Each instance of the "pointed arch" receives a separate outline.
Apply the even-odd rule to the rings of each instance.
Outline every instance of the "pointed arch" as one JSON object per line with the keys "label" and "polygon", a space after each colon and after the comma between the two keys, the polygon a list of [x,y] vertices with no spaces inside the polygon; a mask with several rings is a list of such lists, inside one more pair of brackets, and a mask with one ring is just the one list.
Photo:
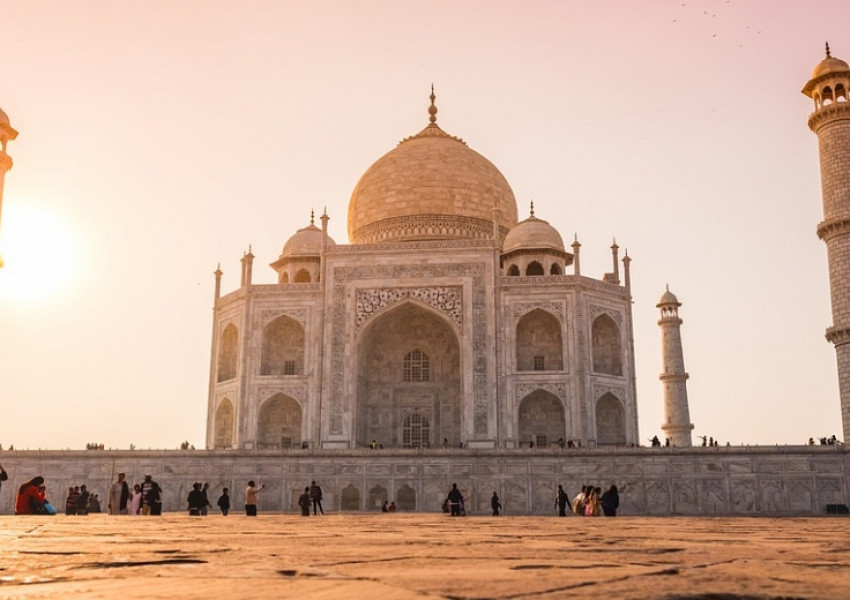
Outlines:
{"label": "pointed arch", "polygon": [[618,326],[608,314],[602,314],[594,320],[592,327],[592,359],[594,372],[618,376],[622,375],[622,353],[620,339],[620,331]]}
{"label": "pointed arch", "polygon": [[560,320],[549,312],[539,308],[531,311],[523,316],[518,322],[516,328],[516,370],[521,371],[558,371],[563,370],[563,343]]}
{"label": "pointed arch", "polygon": [[542,389],[537,389],[524,397],[520,403],[518,411],[518,442],[522,445],[528,445],[530,441],[539,446],[545,446],[567,436],[566,412],[562,400],[550,392]]}
{"label": "pointed arch", "polygon": [[311,283],[311,275],[307,269],[302,268],[298,270],[296,274],[294,279],[294,283]]}
{"label": "pointed arch", "polygon": [[305,342],[305,332],[301,324],[289,317],[284,315],[274,320],[265,327],[262,335],[261,364],[260,375],[302,375],[304,370]]}
{"label": "pointed arch", "polygon": [[279,283],[284,284],[290,283],[289,282],[289,276],[288,272],[285,271],[280,274],[279,281]]}
{"label": "pointed arch", "polygon": [[550,275],[561,275],[562,273],[561,269],[558,263],[552,263],[550,270]]}
{"label": "pointed arch", "polygon": [[341,494],[340,510],[359,511],[360,509],[360,490],[352,484],[350,484],[343,488]]}
{"label": "pointed arch", "polygon": [[228,324],[223,331],[220,339],[217,372],[217,382],[227,381],[235,378],[237,374],[238,340],[238,329],[232,324]]}
{"label": "pointed arch", "polygon": [[259,449],[279,449],[299,447],[301,443],[302,417],[302,410],[298,402],[283,393],[279,393],[266,400],[261,406],[259,410],[257,438],[257,444]]}
{"label": "pointed arch", "polygon": [[509,276],[519,276],[520,274],[519,268],[516,264],[512,264],[509,268],[507,274]]}
{"label": "pointed arch", "polygon": [[233,405],[228,398],[224,398],[216,408],[214,424],[214,438],[213,445],[214,449],[229,449],[233,447],[234,427],[234,412]]}
{"label": "pointed arch", "polygon": [[367,510],[380,510],[384,502],[388,500],[388,493],[386,489],[378,483],[373,488],[369,490],[369,498],[367,508]]}
{"label": "pointed arch", "polygon": [[596,405],[596,433],[597,445],[624,445],[626,442],[625,415],[624,407],[618,398],[613,394],[609,392],[598,399]]}
{"label": "pointed arch", "polygon": [[396,491],[397,503],[397,509],[404,511],[416,511],[416,491],[407,484],[405,484]]}
{"label": "pointed arch", "polygon": [[[454,445],[461,440],[461,381],[460,342],[456,328],[446,315],[414,300],[406,300],[390,307],[371,318],[360,332],[356,348],[357,372],[357,398],[355,418],[355,437],[357,445],[364,446],[374,440],[388,447],[431,445],[435,440],[450,439]],[[405,423],[407,418],[415,413],[420,416]]]}
{"label": "pointed arch", "polygon": [[526,276],[537,276],[544,275],[544,271],[543,267],[540,262],[536,261],[532,261],[527,265],[526,270]]}

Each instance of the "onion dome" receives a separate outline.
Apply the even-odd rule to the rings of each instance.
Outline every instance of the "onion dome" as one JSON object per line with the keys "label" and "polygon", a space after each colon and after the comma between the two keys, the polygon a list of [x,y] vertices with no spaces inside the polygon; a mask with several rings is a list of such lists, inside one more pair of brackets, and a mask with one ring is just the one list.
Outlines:
{"label": "onion dome", "polygon": [[656,307],[660,307],[663,305],[672,305],[681,306],[681,304],[678,300],[676,296],[669,289],[669,285],[668,285],[665,292],[662,296]]}
{"label": "onion dome", "polygon": [[802,91],[806,95],[811,97],[817,88],[820,81],[830,76],[839,75],[846,75],[850,74],[850,65],[845,61],[832,56],[827,42],[826,47],[826,57],[820,61],[813,71],[811,78]]}
{"label": "onion dome", "polygon": [[[304,256],[317,256],[321,255],[323,233],[322,230],[315,226],[313,216],[311,213],[311,222],[307,227],[300,229],[288,239],[283,248],[280,258]],[[335,246],[335,243],[329,236],[328,241],[328,246]]]}
{"label": "onion dome", "polygon": [[551,249],[565,252],[565,247],[561,236],[556,229],[547,222],[534,216],[532,202],[531,215],[511,229],[504,240],[502,253],[508,253],[520,249]]}
{"label": "onion dome", "polygon": [[407,241],[492,238],[494,216],[502,238],[517,222],[517,209],[514,194],[502,173],[487,159],[468,147],[464,141],[445,132],[436,123],[436,109],[432,87],[429,125],[419,133],[400,142],[398,146],[377,160],[360,178],[351,196],[348,213],[348,234],[352,244]]}

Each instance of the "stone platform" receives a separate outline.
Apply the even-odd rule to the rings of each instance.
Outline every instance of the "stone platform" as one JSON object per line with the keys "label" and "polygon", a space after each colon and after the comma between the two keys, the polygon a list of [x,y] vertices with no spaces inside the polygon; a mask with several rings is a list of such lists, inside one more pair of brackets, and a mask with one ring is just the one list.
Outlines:
{"label": "stone platform", "polygon": [[111,517],[103,514],[84,517],[0,517],[0,598],[205,598],[333,598],[390,600],[406,598],[497,599],[579,598],[729,600],[734,599],[846,599],[850,594],[850,517],[795,518],[622,517],[600,518],[511,516],[450,518],[441,514],[388,514],[336,513],[308,519],[291,514],[263,513],[252,519],[237,513],[227,516],[190,517],[182,513],[168,513],[162,517]]}

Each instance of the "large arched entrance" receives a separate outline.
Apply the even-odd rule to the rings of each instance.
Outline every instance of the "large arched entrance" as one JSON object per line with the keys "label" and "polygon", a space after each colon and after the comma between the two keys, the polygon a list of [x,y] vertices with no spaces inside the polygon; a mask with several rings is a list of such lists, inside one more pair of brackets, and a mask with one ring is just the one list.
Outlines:
{"label": "large arched entrance", "polygon": [[564,438],[567,430],[564,406],[560,399],[551,393],[542,389],[538,389],[524,397],[520,404],[518,414],[518,440],[521,445],[528,446],[531,441],[536,445],[545,446]]}
{"label": "large arched entrance", "polygon": [[293,399],[283,394],[279,393],[266,400],[260,408],[258,421],[257,444],[259,449],[278,449],[294,447],[299,447],[301,443],[301,433],[302,411],[300,405]]}
{"label": "large arched entrance", "polygon": [[618,398],[609,392],[604,395],[597,401],[596,410],[597,445],[624,445],[626,442],[625,419],[625,412],[622,404]]}
{"label": "large arched entrance", "polygon": [[426,447],[446,440],[455,447],[461,440],[461,371],[458,335],[447,321],[430,310],[411,302],[407,302],[377,317],[361,335],[357,348],[358,358],[356,441],[358,445],[367,445],[373,440],[387,447]]}

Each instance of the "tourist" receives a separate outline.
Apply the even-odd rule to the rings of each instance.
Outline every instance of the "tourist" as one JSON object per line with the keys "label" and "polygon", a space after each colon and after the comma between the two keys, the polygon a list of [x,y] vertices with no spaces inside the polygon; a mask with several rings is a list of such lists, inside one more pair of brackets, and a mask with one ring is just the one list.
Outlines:
{"label": "tourist", "polygon": [[304,490],[304,492],[299,497],[298,504],[301,510],[301,516],[310,516],[310,507],[311,503],[310,494],[310,488],[308,485]]}
{"label": "tourist", "polygon": [[187,497],[188,512],[190,516],[201,516],[201,509],[206,506],[206,502],[205,497],[201,489],[202,487],[200,483],[197,482],[193,483],[193,488],[189,493]]}
{"label": "tourist", "polygon": [[397,511],[397,509],[396,505],[394,501],[391,501],[388,508],[388,512],[393,513]]}
{"label": "tourist", "polygon": [[587,496],[587,490],[589,486],[583,485],[579,494],[574,497],[572,504],[573,513],[578,516],[582,516],[584,514],[585,504]]}
{"label": "tourist", "polygon": [[229,489],[225,487],[217,501],[217,505],[218,505],[221,511],[223,516],[227,516],[230,510],[230,506]]}
{"label": "tourist", "polygon": [[601,497],[601,503],[603,514],[606,516],[615,517],[619,504],[619,495],[617,486],[612,484],[609,489],[604,492]]}
{"label": "tourist", "polygon": [[494,491],[491,498],[491,502],[492,516],[497,517],[500,515],[500,511],[502,507],[501,503],[496,491]]}
{"label": "tourist", "polygon": [[566,492],[564,491],[563,486],[559,484],[557,493],[555,501],[555,504],[558,509],[558,517],[567,517],[566,509],[569,503],[569,498]]}
{"label": "tourist", "polygon": [[110,487],[108,498],[108,513],[111,515],[123,515],[127,514],[127,505],[130,495],[129,487],[125,479],[125,473],[119,473],[118,478]]}
{"label": "tourist", "polygon": [[161,515],[162,511],[162,490],[158,483],[153,480],[151,474],[146,474],[143,483],[141,484],[142,502],[141,515]]}
{"label": "tourist", "polygon": [[585,516],[596,517],[601,514],[600,495],[601,497],[601,488],[597,487],[589,487],[589,492],[585,507]]}
{"label": "tourist", "polygon": [[456,483],[452,483],[452,487],[447,496],[448,504],[449,502],[450,512],[452,517],[461,515],[463,500],[462,494],[458,488]]}
{"label": "tourist", "polygon": [[46,514],[44,507],[45,498],[43,490],[44,478],[40,476],[36,476],[22,484],[19,488],[15,502],[15,515],[36,514]]}
{"label": "tourist", "polygon": [[386,500],[382,503],[381,512],[385,513],[389,512],[388,501]]}
{"label": "tourist", "polygon": [[66,500],[65,507],[65,511],[66,515],[72,515],[76,514],[76,510],[79,496],[80,492],[78,487],[74,486],[70,486]]}
{"label": "tourist", "polygon": [[203,496],[203,503],[200,509],[200,513],[203,517],[208,515],[208,509],[211,505],[209,501],[208,494],[209,485],[206,481],[201,488],[201,492]]}
{"label": "tourist", "polygon": [[76,512],[75,514],[80,515],[88,515],[90,494],[87,489],[87,487],[85,484],[81,484],[79,488],[79,495],[77,499]]}
{"label": "tourist", "polygon": [[257,502],[259,493],[266,487],[262,484],[258,487],[256,486],[254,480],[249,481],[246,489],[245,502],[245,506],[246,516],[257,516]]}
{"label": "tourist", "polygon": [[[2,465],[0,465],[0,488],[2,488],[2,482],[8,480],[8,476],[7,472],[3,469]],[[1,447],[0,447],[1,450],[3,448]]]}
{"label": "tourist", "polygon": [[320,486],[314,481],[312,481],[309,492],[312,503],[313,511],[313,515],[316,516],[317,514],[317,506],[320,513],[324,515],[323,509],[321,504],[322,498],[322,490]]}
{"label": "tourist", "polygon": [[98,494],[91,494],[89,497],[89,501],[87,509],[89,513],[101,513],[101,507]]}
{"label": "tourist", "polygon": [[133,492],[129,501],[127,511],[129,515],[137,516],[140,514],[142,503],[142,496],[141,487],[138,483],[133,486]]}

